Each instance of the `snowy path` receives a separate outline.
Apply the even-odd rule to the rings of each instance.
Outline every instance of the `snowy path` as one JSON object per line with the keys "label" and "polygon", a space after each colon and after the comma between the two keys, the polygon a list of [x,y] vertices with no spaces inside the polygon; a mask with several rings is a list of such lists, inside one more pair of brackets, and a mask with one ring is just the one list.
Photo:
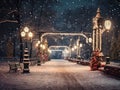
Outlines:
{"label": "snowy path", "polygon": [[28,74],[14,73],[8,73],[8,69],[5,65],[1,66],[0,67],[0,90],[120,90],[120,80],[118,80],[110,76],[106,75],[102,72],[98,71],[90,71],[90,68],[87,66],[77,65],[76,63],[72,63],[64,60],[54,60],[47,62],[41,66],[31,66],[30,69],[30,73]]}

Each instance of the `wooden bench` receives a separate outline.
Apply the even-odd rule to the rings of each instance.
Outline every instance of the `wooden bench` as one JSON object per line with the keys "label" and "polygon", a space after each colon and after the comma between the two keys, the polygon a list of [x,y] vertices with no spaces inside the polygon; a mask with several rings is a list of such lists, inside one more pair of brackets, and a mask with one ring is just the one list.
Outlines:
{"label": "wooden bench", "polygon": [[83,65],[90,65],[89,61],[81,61],[80,64]]}
{"label": "wooden bench", "polygon": [[77,59],[68,59],[68,61],[72,62],[76,62],[77,63],[81,61]]}
{"label": "wooden bench", "polygon": [[18,72],[16,71],[22,70],[22,68],[20,64],[16,62],[8,62],[9,68],[9,72],[13,71],[14,72]]}
{"label": "wooden bench", "polygon": [[120,66],[110,65],[105,65],[104,70],[105,73],[119,77],[120,77]]}

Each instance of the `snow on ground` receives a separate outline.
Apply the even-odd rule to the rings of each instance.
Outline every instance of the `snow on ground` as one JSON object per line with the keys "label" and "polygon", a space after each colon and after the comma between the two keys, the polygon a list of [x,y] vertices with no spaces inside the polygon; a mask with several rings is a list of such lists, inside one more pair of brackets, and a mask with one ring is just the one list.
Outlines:
{"label": "snow on ground", "polygon": [[9,70],[7,63],[0,65],[0,90],[37,90],[120,90],[120,80],[111,76],[107,75],[102,72],[98,71],[90,71],[90,68],[87,66],[77,65],[79,64],[69,62],[65,60],[53,60],[45,63],[40,66],[30,66],[30,73],[26,74],[21,73],[22,71],[21,72],[13,73],[8,73],[8,69]]}

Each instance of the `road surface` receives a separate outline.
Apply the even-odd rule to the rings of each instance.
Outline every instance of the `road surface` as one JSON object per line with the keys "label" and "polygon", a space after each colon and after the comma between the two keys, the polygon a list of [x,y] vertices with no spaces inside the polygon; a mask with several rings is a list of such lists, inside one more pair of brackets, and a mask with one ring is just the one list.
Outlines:
{"label": "road surface", "polygon": [[40,66],[30,66],[30,73],[28,74],[22,74],[21,72],[13,73],[8,73],[8,66],[4,65],[1,65],[0,68],[0,90],[120,90],[120,80],[111,76],[107,75],[100,71],[90,71],[90,69],[88,66],[84,66],[64,60],[51,60]]}

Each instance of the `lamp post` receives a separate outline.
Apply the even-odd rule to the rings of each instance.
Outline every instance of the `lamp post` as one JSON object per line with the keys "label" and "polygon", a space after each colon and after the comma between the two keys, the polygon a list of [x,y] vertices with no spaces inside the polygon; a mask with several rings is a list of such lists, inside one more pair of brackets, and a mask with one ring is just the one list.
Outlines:
{"label": "lamp post", "polygon": [[80,38],[78,38],[77,41],[77,58],[81,57],[80,56]]}
{"label": "lamp post", "polygon": [[30,60],[29,57],[29,53],[27,43],[28,38],[30,37],[30,39],[33,35],[32,32],[30,32],[28,27],[25,27],[23,31],[21,33],[21,37],[25,38],[25,47],[24,52],[23,65],[24,66],[23,69],[23,73],[29,73],[29,64]]}
{"label": "lamp post", "polygon": [[41,56],[42,56],[40,45],[41,47],[42,42],[41,37],[44,32],[39,32],[38,35],[39,35],[38,39],[39,37],[38,46],[38,56],[39,58],[37,62],[37,66],[40,66],[41,64],[41,58],[42,60]]}
{"label": "lamp post", "polygon": [[37,64],[39,67],[41,65],[41,61],[40,60],[41,56],[40,47],[40,43],[41,43],[39,39],[36,45],[38,49],[37,54],[38,59]]}
{"label": "lamp post", "polygon": [[75,44],[73,48],[75,49],[73,50],[75,54],[76,55],[74,55],[76,59],[77,57],[77,51],[74,51],[78,49],[77,48],[77,44],[76,46]]}
{"label": "lamp post", "polygon": [[110,20],[105,20],[104,24],[106,31],[106,37],[107,43],[106,47],[107,45],[106,50],[106,64],[107,64],[111,63],[109,62],[110,60],[109,53],[109,49],[108,45],[109,43],[108,38],[108,34],[111,27],[111,25],[112,25]]}
{"label": "lamp post", "polygon": [[81,56],[81,49],[83,45],[81,42],[79,45],[80,49],[79,50],[79,56]]}
{"label": "lamp post", "polygon": [[27,41],[29,34],[28,36],[29,32],[29,28],[27,26],[26,28],[25,26],[24,31],[21,32],[21,35],[24,39],[25,37],[25,46],[27,49]]}
{"label": "lamp post", "polygon": [[87,40],[89,40],[89,44],[90,48],[89,53],[89,57],[91,57],[91,54],[93,49],[91,48],[93,48],[91,44],[92,44],[92,38],[91,37]]}
{"label": "lamp post", "polygon": [[32,42],[33,33],[31,32],[30,31],[28,35],[30,38],[30,59],[32,56],[32,46],[33,40]]}

